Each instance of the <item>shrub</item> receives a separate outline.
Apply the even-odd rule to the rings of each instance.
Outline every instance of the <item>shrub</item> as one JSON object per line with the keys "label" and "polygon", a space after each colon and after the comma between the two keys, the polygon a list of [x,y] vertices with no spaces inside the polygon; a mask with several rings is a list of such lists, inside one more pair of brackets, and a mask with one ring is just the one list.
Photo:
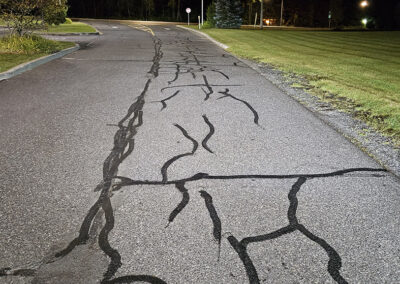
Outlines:
{"label": "shrub", "polygon": [[0,39],[0,51],[8,53],[23,54],[35,54],[39,53],[48,54],[56,52],[63,49],[57,41],[48,40],[36,35],[25,35],[21,36],[14,34],[10,34],[12,35],[5,36]]}
{"label": "shrub", "polygon": [[42,9],[43,20],[46,24],[51,25],[53,24],[58,25],[63,23],[66,21],[67,11],[68,9],[66,5],[66,0],[45,0]]}
{"label": "shrub", "polygon": [[66,18],[64,24],[72,24],[73,23],[71,19],[70,18]]}
{"label": "shrub", "polygon": [[0,17],[6,24],[12,33],[16,33],[20,36],[36,29],[42,29],[46,27],[46,24],[59,24],[65,22],[67,9],[66,0],[0,0]]}

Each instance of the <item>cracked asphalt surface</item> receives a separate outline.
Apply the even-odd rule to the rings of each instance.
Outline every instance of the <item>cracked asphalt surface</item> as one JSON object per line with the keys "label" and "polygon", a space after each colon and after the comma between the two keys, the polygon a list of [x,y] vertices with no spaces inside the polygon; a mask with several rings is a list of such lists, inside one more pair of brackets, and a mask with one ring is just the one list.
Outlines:
{"label": "cracked asphalt surface", "polygon": [[83,49],[0,83],[0,179],[0,283],[345,283],[400,283],[400,182],[347,140],[242,62],[198,35],[171,26],[134,24],[128,26],[112,22],[91,22],[104,35],[79,38]]}

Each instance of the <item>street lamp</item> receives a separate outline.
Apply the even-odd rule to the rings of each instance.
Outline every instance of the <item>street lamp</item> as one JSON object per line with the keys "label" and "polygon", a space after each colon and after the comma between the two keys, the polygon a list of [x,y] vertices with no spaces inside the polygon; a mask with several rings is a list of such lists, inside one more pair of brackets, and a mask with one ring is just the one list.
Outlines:
{"label": "street lamp", "polygon": [[365,27],[367,25],[368,21],[365,17],[364,20],[363,18],[361,22],[364,24]]}
{"label": "street lamp", "polygon": [[281,2],[281,7],[280,22],[280,26],[282,26],[283,14],[283,4],[284,4],[283,0]]}
{"label": "street lamp", "polygon": [[201,24],[204,25],[204,7],[203,0],[201,0]]}
{"label": "street lamp", "polygon": [[263,29],[263,4],[264,0],[259,1],[261,2],[260,11],[260,29]]}
{"label": "street lamp", "polygon": [[365,0],[361,2],[360,5],[363,9],[364,8],[368,6],[369,4],[369,2]]}

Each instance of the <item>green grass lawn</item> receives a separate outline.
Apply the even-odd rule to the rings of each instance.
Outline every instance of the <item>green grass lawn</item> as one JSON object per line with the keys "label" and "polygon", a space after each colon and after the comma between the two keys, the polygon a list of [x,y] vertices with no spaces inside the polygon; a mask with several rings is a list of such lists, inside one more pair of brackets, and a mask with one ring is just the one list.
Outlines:
{"label": "green grass lawn", "polygon": [[[46,33],[88,33],[97,32],[94,28],[89,25],[86,24],[81,22],[74,22],[70,23],[66,23],[58,25],[59,26],[53,25],[48,27],[48,30],[41,31],[41,32]],[[0,26],[6,26],[5,22],[0,19]]]}
{"label": "green grass lawn", "polygon": [[27,62],[46,55],[51,54],[69,47],[76,45],[70,42],[60,42],[48,40],[37,36],[33,36],[31,37],[20,38],[14,37],[4,37],[0,39],[0,72],[3,72],[25,62]]}
{"label": "green grass lawn", "polygon": [[4,53],[0,52],[0,73],[5,71],[25,62],[28,62],[37,58],[39,58],[46,55],[42,53],[30,55],[26,54],[22,54]]}
{"label": "green grass lawn", "polygon": [[296,74],[307,81],[302,86],[312,87],[311,91],[322,98],[331,102],[341,109],[351,112],[386,135],[393,137],[396,143],[400,145],[400,32],[349,32],[313,31],[254,30],[238,30],[205,29],[201,30],[219,41],[229,46],[229,51],[239,56],[270,64],[288,73]]}
{"label": "green grass lawn", "polygon": [[72,22],[72,24],[61,24],[57,26],[53,25],[49,27],[47,31],[43,31],[43,32],[52,33],[87,33],[96,32],[96,30],[92,27],[91,26],[84,23],[78,22]]}

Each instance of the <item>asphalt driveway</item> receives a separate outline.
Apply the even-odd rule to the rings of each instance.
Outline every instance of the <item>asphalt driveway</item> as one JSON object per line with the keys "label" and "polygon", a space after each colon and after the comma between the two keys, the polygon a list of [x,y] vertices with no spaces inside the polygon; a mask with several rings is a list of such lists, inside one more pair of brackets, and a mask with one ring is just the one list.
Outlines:
{"label": "asphalt driveway", "polygon": [[122,24],[98,21],[91,23],[104,34],[85,40],[81,50],[0,83],[0,205],[0,283],[24,282],[43,283],[129,283],[141,281],[153,283],[400,283],[400,182],[354,145],[245,64],[200,36],[170,25]]}

